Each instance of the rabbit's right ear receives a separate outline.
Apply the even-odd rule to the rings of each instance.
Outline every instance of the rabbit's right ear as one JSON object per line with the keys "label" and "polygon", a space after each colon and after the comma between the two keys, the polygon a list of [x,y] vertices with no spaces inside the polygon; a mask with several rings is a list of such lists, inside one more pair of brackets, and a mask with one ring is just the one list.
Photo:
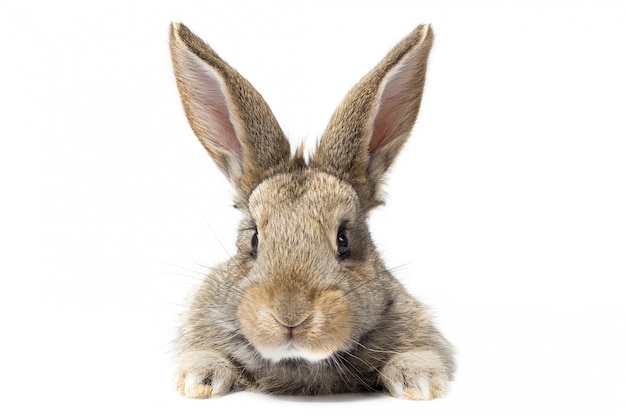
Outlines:
{"label": "rabbit's right ear", "polygon": [[170,30],[170,49],[178,88],[186,116],[195,134],[219,167],[237,189],[240,197],[245,199],[254,188],[277,166],[288,161],[290,156],[290,146],[268,105],[250,83],[224,61],[205,43],[182,24],[172,23]]}

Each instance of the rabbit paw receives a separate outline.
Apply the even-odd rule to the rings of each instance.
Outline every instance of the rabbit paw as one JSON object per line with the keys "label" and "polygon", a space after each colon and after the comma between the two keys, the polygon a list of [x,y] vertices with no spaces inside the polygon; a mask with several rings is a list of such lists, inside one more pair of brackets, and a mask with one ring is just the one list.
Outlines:
{"label": "rabbit paw", "polygon": [[381,381],[391,396],[399,398],[417,400],[428,400],[444,396],[447,390],[448,378],[445,367],[437,354],[432,351],[413,351],[395,355],[389,361],[381,370]]}
{"label": "rabbit paw", "polygon": [[228,393],[232,388],[237,376],[235,368],[231,362],[221,357],[221,355],[211,351],[195,351],[191,352],[186,352],[180,355],[178,365],[178,375],[177,388],[180,393],[191,398],[206,398],[219,396]]}

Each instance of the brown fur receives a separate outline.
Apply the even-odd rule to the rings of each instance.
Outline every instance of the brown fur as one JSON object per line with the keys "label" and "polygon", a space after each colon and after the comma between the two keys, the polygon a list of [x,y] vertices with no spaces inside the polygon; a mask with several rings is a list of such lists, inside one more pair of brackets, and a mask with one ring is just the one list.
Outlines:
{"label": "brown fur", "polygon": [[[170,44],[177,83],[189,124],[206,149],[237,190],[236,204],[243,216],[237,243],[237,255],[211,272],[196,292],[179,335],[178,390],[189,397],[210,397],[241,389],[271,393],[318,394],[380,390],[401,398],[426,399],[443,396],[454,371],[453,349],[433,325],[426,307],[411,296],[387,271],[371,239],[366,221],[368,211],[380,203],[380,185],[383,177],[409,135],[418,113],[433,34],[429,26],[420,26],[394,48],[384,60],[351,90],[332,118],[307,166],[300,147],[290,160],[289,145],[267,104],[248,82],[217,56],[213,50],[181,24],[172,24]],[[349,254],[338,254],[347,239]]]}

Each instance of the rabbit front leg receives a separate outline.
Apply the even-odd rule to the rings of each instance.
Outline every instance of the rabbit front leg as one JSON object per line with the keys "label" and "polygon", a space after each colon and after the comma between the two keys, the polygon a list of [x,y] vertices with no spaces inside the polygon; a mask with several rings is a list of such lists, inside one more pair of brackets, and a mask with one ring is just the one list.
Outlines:
{"label": "rabbit front leg", "polygon": [[231,391],[238,375],[235,367],[232,363],[217,352],[208,350],[196,351],[183,352],[178,359],[178,376],[177,387],[179,392],[184,395],[191,398],[205,398],[223,395]]}
{"label": "rabbit front leg", "polygon": [[389,394],[393,397],[416,400],[427,400],[444,396],[446,392],[449,378],[446,368],[440,357],[436,352],[429,350],[416,350],[403,353],[398,353],[391,357],[381,370],[380,379]]}

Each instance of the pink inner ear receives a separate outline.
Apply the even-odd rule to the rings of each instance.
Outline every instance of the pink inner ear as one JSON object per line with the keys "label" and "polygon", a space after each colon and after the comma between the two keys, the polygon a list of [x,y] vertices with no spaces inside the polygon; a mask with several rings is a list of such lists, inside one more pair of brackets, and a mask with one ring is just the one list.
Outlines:
{"label": "pink inner ear", "polygon": [[416,88],[414,74],[411,73],[410,67],[405,61],[389,75],[384,85],[379,101],[379,106],[374,125],[374,129],[369,148],[370,155],[374,154],[389,143],[404,133],[408,134],[410,131],[414,122],[411,116],[412,112],[407,107],[415,104],[413,99]]}
{"label": "pink inner ear", "polygon": [[206,145],[219,148],[232,154],[241,162],[243,151],[242,146],[238,138],[236,130],[231,120],[229,107],[226,98],[223,85],[217,75],[201,61],[193,55],[193,68],[189,72],[194,78],[189,85],[194,86],[191,94],[196,116],[201,119],[200,123],[206,130],[200,140],[208,140],[212,143]]}

